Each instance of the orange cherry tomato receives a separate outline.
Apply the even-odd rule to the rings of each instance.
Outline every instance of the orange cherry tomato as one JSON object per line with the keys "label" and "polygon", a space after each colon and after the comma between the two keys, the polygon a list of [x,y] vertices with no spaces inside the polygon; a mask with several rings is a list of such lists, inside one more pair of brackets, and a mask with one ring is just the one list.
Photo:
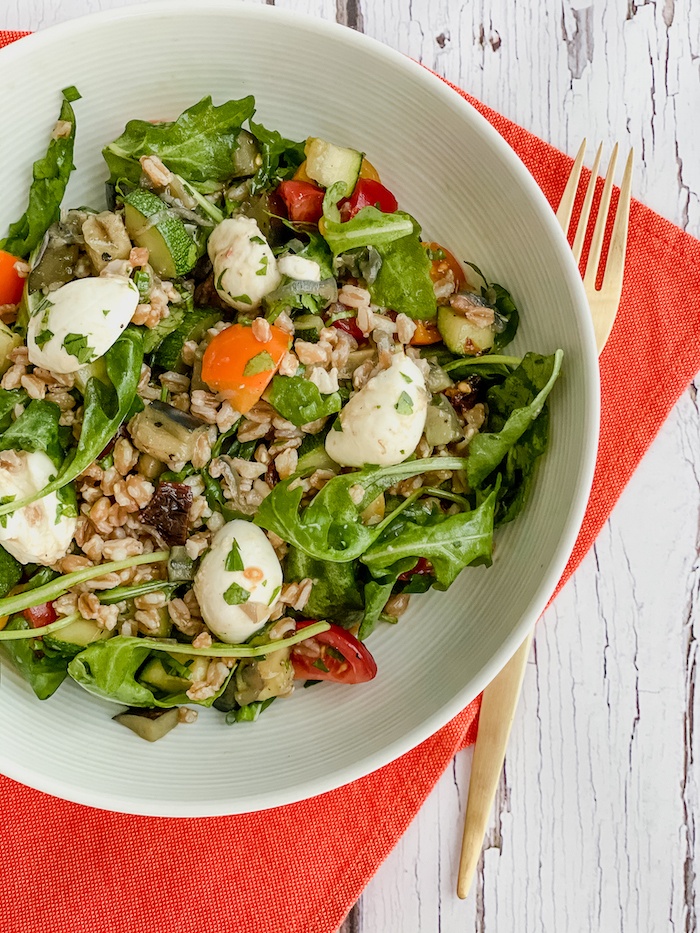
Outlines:
{"label": "orange cherry tomato", "polygon": [[421,346],[434,344],[440,342],[442,338],[435,321],[425,321],[415,320],[416,329],[414,334],[410,341],[411,345]]}
{"label": "orange cherry tomato", "polygon": [[293,177],[293,180],[310,184],[314,185],[318,184],[314,180],[309,177],[306,171],[306,160],[304,160],[297,169]]}
{"label": "orange cherry tomato", "polygon": [[434,282],[445,276],[450,269],[453,274],[457,291],[466,285],[466,277],[463,268],[456,258],[449,251],[439,244],[435,242],[429,242],[422,245],[433,254],[442,254],[443,258],[436,258],[431,261],[431,277]]}
{"label": "orange cherry tomato", "polygon": [[0,250],[0,305],[8,304],[13,305],[18,304],[22,297],[25,280],[19,275],[14,267],[18,261],[18,258],[4,251]]}
{"label": "orange cherry tomato", "polygon": [[368,159],[363,158],[360,169],[359,178],[379,182],[381,181],[378,171]]}
{"label": "orange cherry tomato", "polygon": [[256,403],[273,377],[290,345],[290,334],[274,325],[270,327],[271,335],[269,340],[261,341],[254,336],[252,327],[241,324],[234,324],[217,335],[206,348],[202,362],[202,379],[213,391],[225,393],[235,409],[244,414]]}

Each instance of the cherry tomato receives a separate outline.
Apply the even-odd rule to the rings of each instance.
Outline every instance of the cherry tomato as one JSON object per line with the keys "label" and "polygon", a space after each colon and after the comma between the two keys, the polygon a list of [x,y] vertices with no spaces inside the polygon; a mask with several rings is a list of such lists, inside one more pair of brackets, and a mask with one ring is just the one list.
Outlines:
{"label": "cherry tomato", "polygon": [[337,320],[332,323],[332,326],[347,333],[355,339],[358,343],[362,343],[366,341],[366,338],[359,327],[356,317],[352,317],[342,318]]}
{"label": "cherry tomato", "polygon": [[282,182],[279,186],[277,192],[285,203],[289,218],[292,222],[307,223],[318,223],[323,213],[324,190],[309,182],[292,180]]}
{"label": "cherry tomato", "polygon": [[374,206],[384,213],[392,213],[398,209],[398,202],[392,193],[378,181],[370,178],[359,178],[350,197],[341,201],[339,206],[342,220],[346,221],[352,218],[363,208],[367,206]]}
{"label": "cherry tomato", "polygon": [[435,321],[425,321],[415,320],[416,328],[413,336],[410,341],[410,345],[423,346],[438,343],[443,339],[438,329]]}
{"label": "cherry tomato", "polygon": [[[370,681],[376,676],[377,670],[376,662],[364,644],[343,628],[332,623],[330,629],[296,645],[290,651],[296,679],[326,680],[346,684],[356,684]],[[297,622],[297,631],[315,623],[309,621]]]}
{"label": "cherry tomato", "polygon": [[381,181],[378,171],[368,159],[363,158],[359,176],[360,179],[369,179],[377,182]]}
{"label": "cherry tomato", "polygon": [[54,609],[52,602],[42,604],[23,610],[23,615],[32,628],[39,628],[54,622],[57,618],[57,614]]}
{"label": "cherry tomato", "polygon": [[400,574],[398,578],[401,581],[408,581],[412,576],[419,575],[430,575],[434,573],[432,564],[425,558],[420,557],[412,570]]}
{"label": "cherry tomato", "polygon": [[219,333],[207,346],[202,361],[201,379],[215,392],[226,392],[234,408],[244,415],[257,402],[274,375],[290,345],[290,334],[273,324],[270,328],[270,340],[262,342],[256,338],[251,327],[240,324],[234,324]]}
{"label": "cherry tomato", "polygon": [[431,268],[430,273],[431,277],[434,282],[444,277],[447,272],[451,270],[453,274],[455,283],[455,290],[458,290],[465,286],[466,282],[465,274],[461,265],[455,257],[446,249],[436,242],[423,243],[423,247],[436,257],[431,260]]}
{"label": "cherry tomato", "polygon": [[0,249],[0,305],[8,304],[13,305],[18,304],[22,297],[25,280],[19,276],[15,268],[15,264],[19,261],[18,258]]}

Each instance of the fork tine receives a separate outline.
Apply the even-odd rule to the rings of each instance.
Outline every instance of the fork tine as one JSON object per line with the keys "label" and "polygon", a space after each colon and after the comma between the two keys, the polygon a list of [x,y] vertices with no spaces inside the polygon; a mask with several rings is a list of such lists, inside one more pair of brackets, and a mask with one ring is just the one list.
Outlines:
{"label": "fork tine", "polygon": [[577,153],[573,166],[559,204],[556,214],[557,219],[565,235],[568,235],[569,227],[571,220],[580,178],[587,142],[586,138],[584,138]]}
{"label": "fork tine", "polygon": [[595,191],[602,152],[602,143],[598,148],[592,168],[589,182],[583,204],[572,249],[576,263],[580,262],[582,252],[591,208]]}
{"label": "fork tine", "polygon": [[618,151],[618,144],[616,143],[612,150],[599,207],[583,281],[586,289],[594,290],[598,272],[600,258],[608,217],[616,164]]}
{"label": "fork tine", "polygon": [[630,148],[623,175],[615,219],[613,226],[602,286],[605,291],[618,302],[621,293],[630,210],[634,154],[634,150]]}

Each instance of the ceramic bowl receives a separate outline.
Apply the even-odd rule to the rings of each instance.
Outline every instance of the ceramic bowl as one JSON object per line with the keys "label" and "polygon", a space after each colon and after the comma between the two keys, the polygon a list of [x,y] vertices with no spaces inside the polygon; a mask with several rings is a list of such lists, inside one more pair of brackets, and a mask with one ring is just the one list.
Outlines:
{"label": "ceramic bowl", "polygon": [[320,136],[365,151],[401,204],[422,223],[425,239],[437,240],[511,290],[521,311],[521,327],[512,352],[565,350],[564,373],[551,397],[551,448],[543,460],[526,514],[498,534],[493,567],[467,569],[448,592],[417,597],[398,626],[381,625],[369,642],[380,672],[372,683],[355,687],[329,684],[296,691],[292,699],[276,702],[257,723],[228,726],[216,711],[203,711],[195,725],[177,728],[162,741],[149,745],[110,719],[116,708],[89,695],[71,681],[43,704],[4,661],[0,681],[0,772],[26,784],[74,801],[118,811],[175,816],[227,814],[263,809],[310,797],[360,777],[408,751],[441,727],[483,689],[516,649],[545,606],[565,566],[582,519],[592,477],[598,429],[598,375],[594,339],[579,275],[550,207],[526,169],[494,129],[460,95],[415,62],[352,30],[266,6],[174,1],[164,5],[150,3],[75,20],[25,38],[0,53],[1,119],[13,132],[0,136],[0,228],[5,229],[24,209],[33,160],[43,153],[66,86],[78,86],[76,167],[64,205],[103,205],[105,170],[100,148],[119,134],[128,118],[171,118],[208,93],[218,102],[253,93],[259,120],[293,138]]}

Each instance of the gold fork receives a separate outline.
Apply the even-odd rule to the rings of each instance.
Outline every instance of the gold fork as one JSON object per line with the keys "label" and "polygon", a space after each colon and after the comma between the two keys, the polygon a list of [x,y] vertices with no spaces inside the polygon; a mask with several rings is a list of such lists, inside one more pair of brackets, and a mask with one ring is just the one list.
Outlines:
{"label": "gold fork", "polygon": [[[461,899],[467,897],[481,852],[487,823],[503,767],[506,748],[522,684],[533,635],[531,631],[516,653],[483,692],[477,739],[474,750],[456,892]],[[618,150],[617,143],[612,150],[583,277],[583,282],[592,316],[597,348],[600,355],[611,332],[621,297],[630,207],[633,164],[633,149],[629,153],[624,172],[600,289],[595,289],[601,268],[601,255],[608,218]],[[587,144],[584,139],[577,154],[556,215],[566,236],[569,232]],[[602,151],[602,144],[597,150],[574,238],[572,249],[576,261],[580,264],[594,197]]]}

